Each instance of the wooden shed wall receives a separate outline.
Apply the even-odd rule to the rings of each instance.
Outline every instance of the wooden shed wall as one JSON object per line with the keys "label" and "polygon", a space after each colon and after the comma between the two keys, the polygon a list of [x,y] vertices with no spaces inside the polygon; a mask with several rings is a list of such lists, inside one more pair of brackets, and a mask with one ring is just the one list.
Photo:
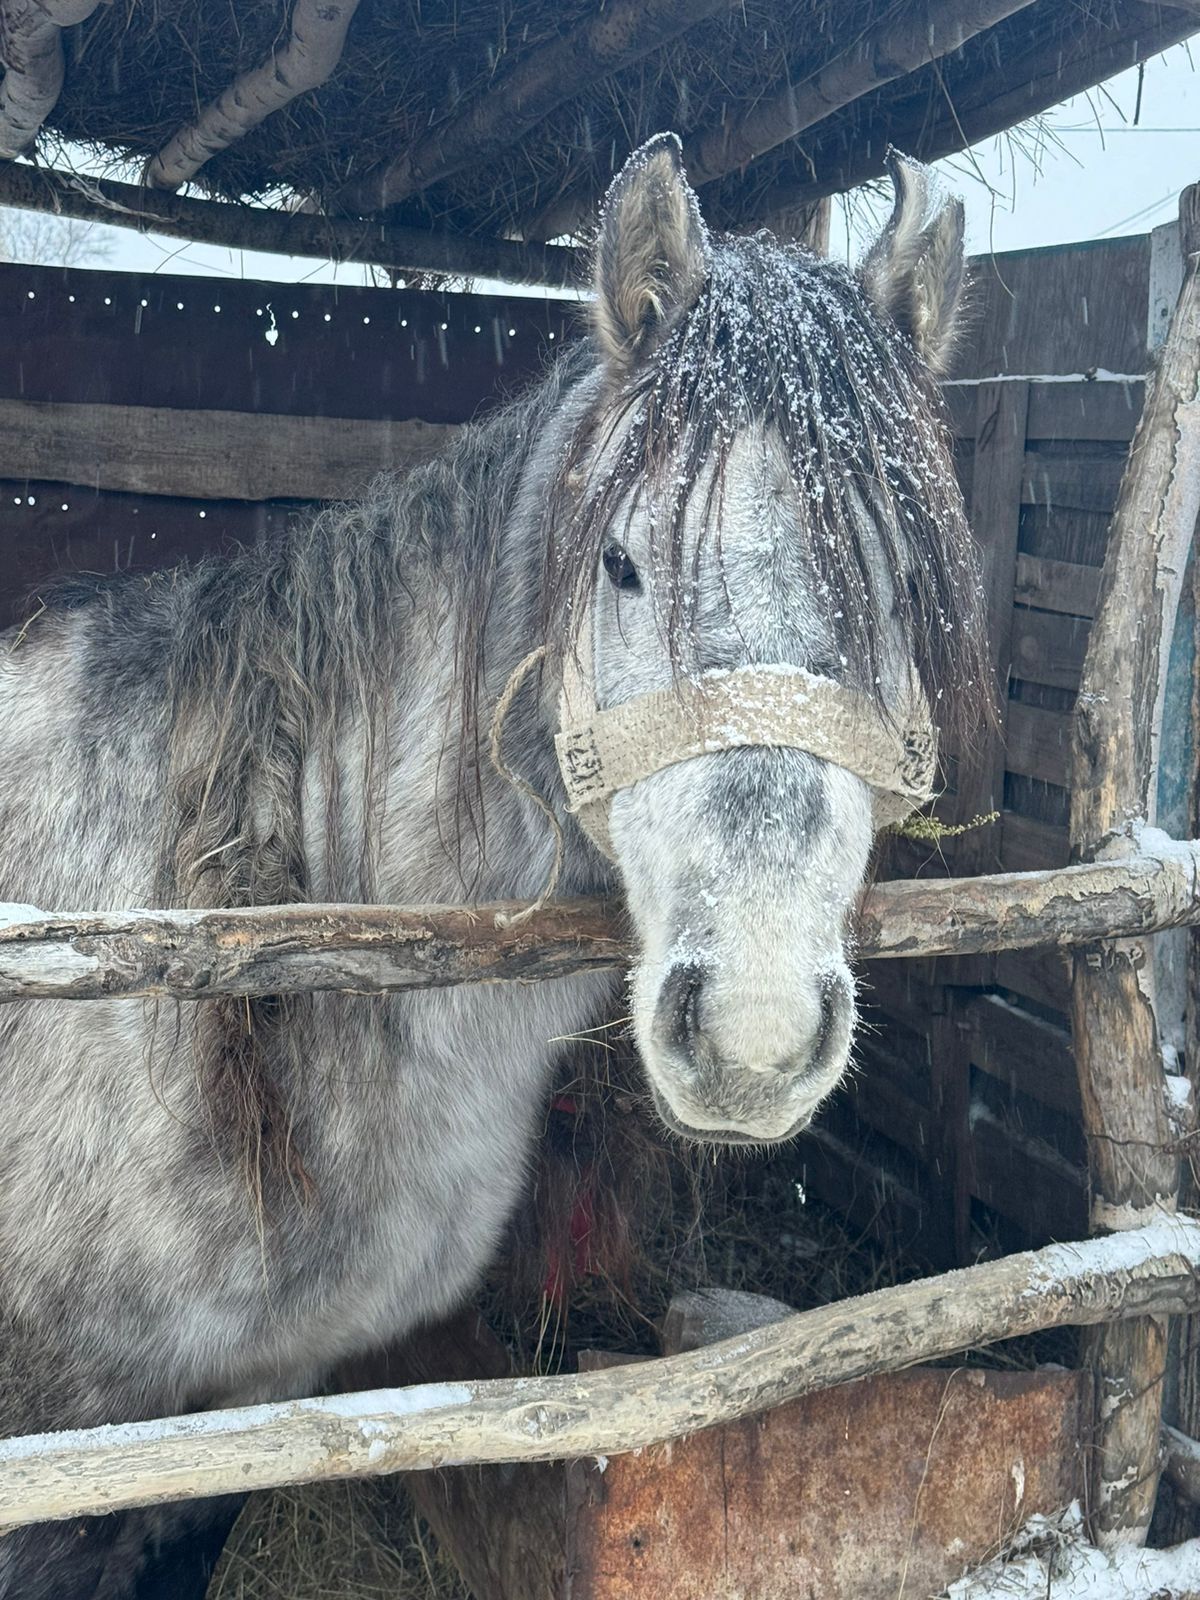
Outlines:
{"label": "wooden shed wall", "polygon": [[0,627],[26,612],[28,596],[56,572],[151,568],[263,534],[315,500],[352,494],[375,470],[422,460],[444,442],[447,430],[473,417],[537,371],[579,324],[577,304],[538,298],[458,295],[4,265],[0,278]]}

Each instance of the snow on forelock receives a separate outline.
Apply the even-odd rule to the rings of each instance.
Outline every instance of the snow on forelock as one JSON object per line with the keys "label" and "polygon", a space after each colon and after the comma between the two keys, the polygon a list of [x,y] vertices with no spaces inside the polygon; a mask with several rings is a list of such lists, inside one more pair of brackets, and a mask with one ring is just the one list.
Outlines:
{"label": "snow on forelock", "polygon": [[1156,1550],[1127,1545],[1103,1552],[1085,1541],[1079,1504],[1074,1503],[1057,1517],[1032,1517],[1005,1555],[950,1585],[945,1592],[946,1600],[1134,1600],[1152,1595],[1181,1599],[1200,1592],[1200,1539],[1166,1550]]}

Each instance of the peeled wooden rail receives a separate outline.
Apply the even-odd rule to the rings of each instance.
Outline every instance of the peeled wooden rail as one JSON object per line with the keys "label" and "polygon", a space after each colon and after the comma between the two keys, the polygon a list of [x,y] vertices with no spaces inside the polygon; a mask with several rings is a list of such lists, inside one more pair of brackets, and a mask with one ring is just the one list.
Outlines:
{"label": "peeled wooden rail", "polygon": [[604,1456],[649,1446],[768,1409],[812,1391],[1040,1330],[1200,1308],[1200,1221],[1165,1214],[1145,1227],[1106,1239],[1052,1246],[828,1305],[685,1354],[578,1376],[439,1383],[296,1401],[0,1441],[0,1532],[27,1523],[291,1483],[454,1465]]}
{"label": "peeled wooden rail", "polygon": [[[518,906],[418,907],[307,904],[227,910],[138,910],[98,913],[45,913],[30,907],[0,904],[0,1000],[31,998],[171,997],[183,1000],[338,989],[371,993],[479,982],[543,980],[626,963],[632,952],[618,904],[593,897],[552,903],[515,927],[506,920]],[[1132,854],[1072,868],[966,879],[904,880],[876,884],[863,898],[858,913],[856,950],[862,959],[978,953],[1038,946],[1073,946],[1103,937],[1139,935],[1200,922],[1200,842],[1180,843],[1148,830]]]}

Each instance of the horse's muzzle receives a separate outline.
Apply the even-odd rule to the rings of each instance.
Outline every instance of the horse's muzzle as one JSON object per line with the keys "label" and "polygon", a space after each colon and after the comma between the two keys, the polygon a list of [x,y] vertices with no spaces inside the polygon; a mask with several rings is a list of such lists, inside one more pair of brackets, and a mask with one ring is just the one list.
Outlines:
{"label": "horse's muzzle", "polygon": [[662,982],[655,1010],[653,1037],[659,1070],[651,1075],[659,1112],[668,1127],[684,1136],[707,1141],[768,1143],[790,1138],[807,1126],[818,1104],[838,1082],[847,1063],[855,1016],[852,980],[845,969],[831,968],[817,977],[819,1003],[813,1007],[814,1025],[803,1037],[787,1037],[768,1002],[757,1003],[752,1026],[738,1036],[723,1037],[721,1012],[708,1001],[713,974],[700,962],[672,966]]}

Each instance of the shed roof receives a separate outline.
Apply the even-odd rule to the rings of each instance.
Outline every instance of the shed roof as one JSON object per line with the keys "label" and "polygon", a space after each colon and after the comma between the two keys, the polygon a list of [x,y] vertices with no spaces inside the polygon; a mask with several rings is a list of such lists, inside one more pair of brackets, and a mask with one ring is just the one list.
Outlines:
{"label": "shed roof", "polygon": [[[711,221],[735,229],[793,219],[819,198],[878,175],[888,143],[930,160],[1006,128],[1199,30],[1200,6],[1126,0],[595,0],[0,0],[0,155],[32,150],[52,168],[64,139],[139,165],[140,184],[76,184],[0,162],[0,200],[149,225],[187,237],[384,261],[391,265],[563,281],[571,258],[536,248],[538,241],[580,233],[628,150],[664,127],[683,135],[686,163]],[[208,200],[177,194],[189,182]]]}

